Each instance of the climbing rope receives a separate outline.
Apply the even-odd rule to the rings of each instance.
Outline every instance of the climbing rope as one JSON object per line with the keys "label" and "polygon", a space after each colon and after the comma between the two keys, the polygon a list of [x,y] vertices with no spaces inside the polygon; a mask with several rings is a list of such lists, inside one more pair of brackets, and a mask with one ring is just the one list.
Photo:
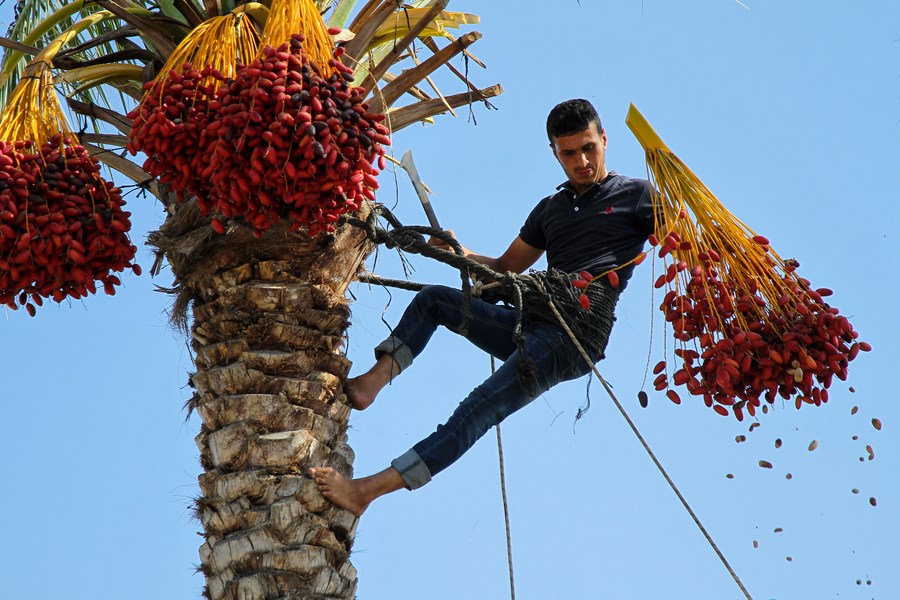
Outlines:
{"label": "climbing rope", "polygon": [[[506,489],[505,476],[505,468],[500,425],[499,422],[496,426],[500,480],[506,532],[507,552],[510,586],[511,600],[515,600],[515,590],[513,564],[512,550],[511,531],[509,515],[509,508]],[[495,374],[495,358],[490,356],[491,375]]]}
{"label": "climbing rope", "polygon": [[[591,310],[582,310],[567,275],[552,271],[522,275],[511,273],[503,275],[465,257],[459,242],[444,230],[421,226],[403,226],[384,206],[377,206],[365,220],[344,216],[344,222],[364,229],[371,242],[420,254],[457,268],[461,274],[464,300],[462,333],[466,331],[471,317],[470,306],[472,291],[470,279],[473,275],[479,280],[488,284],[481,287],[483,297],[488,300],[504,299],[512,303],[516,310],[517,320],[514,335],[517,345],[521,344],[522,315],[527,312],[528,317],[547,320],[547,311],[568,336],[596,376],[639,441],[740,589],[748,600],[753,599],[740,579],[654,453],[598,370],[588,351],[601,359],[613,318],[604,312],[613,310],[619,293],[604,280],[595,281],[584,291],[589,295]],[[498,446],[500,450],[501,480],[506,521],[511,590],[514,597],[511,543],[502,456],[498,428]],[[435,247],[425,240],[425,234],[442,240],[452,248],[452,252]],[[372,276],[364,276],[359,280],[386,285],[391,281]],[[518,373],[524,382],[529,377],[527,361],[520,361],[526,372]],[[424,285],[402,282],[403,289],[421,289]],[[378,216],[384,218],[392,227],[389,231],[379,226]],[[557,304],[562,304],[562,313]]]}

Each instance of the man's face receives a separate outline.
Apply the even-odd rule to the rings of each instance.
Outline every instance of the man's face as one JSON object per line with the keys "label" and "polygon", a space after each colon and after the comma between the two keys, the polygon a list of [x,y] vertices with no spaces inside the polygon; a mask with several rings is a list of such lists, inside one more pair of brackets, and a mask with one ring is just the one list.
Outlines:
{"label": "man's face", "polygon": [[601,133],[597,131],[596,123],[592,123],[586,130],[569,135],[556,137],[551,145],[552,151],[564,170],[569,181],[578,194],[582,193],[595,183],[600,181],[606,177],[605,154],[607,139],[605,132]]}

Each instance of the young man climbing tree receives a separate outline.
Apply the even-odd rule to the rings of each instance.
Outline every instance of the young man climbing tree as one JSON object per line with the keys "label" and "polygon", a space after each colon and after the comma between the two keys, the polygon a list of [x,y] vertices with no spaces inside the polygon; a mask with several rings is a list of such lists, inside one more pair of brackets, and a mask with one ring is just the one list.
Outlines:
{"label": "young man climbing tree", "polygon": [[[605,160],[607,137],[595,109],[586,99],[565,100],[551,110],[546,123],[551,150],[566,174],[567,181],[538,203],[507,250],[498,258],[485,257],[463,247],[465,256],[500,273],[523,273],[546,252],[548,268],[571,274],[586,270],[594,276],[630,262],[639,254],[655,225],[649,183],[607,171]],[[464,454],[486,431],[557,383],[587,374],[591,369],[560,324],[552,319],[526,319],[521,340],[515,340],[516,311],[510,307],[471,299],[471,318],[463,335],[477,347],[504,361],[500,368],[462,401],[446,423],[392,462],[390,468],[368,477],[349,479],[328,466],[309,470],[324,497],[360,516],[374,499],[402,488],[417,489]],[[444,286],[428,286],[416,295],[389,338],[375,348],[376,363],[368,372],[347,381],[346,392],[353,408],[361,411],[372,404],[383,387],[412,364],[439,325],[461,334],[463,292]],[[605,277],[592,284],[591,313],[594,335],[584,344],[593,362],[601,360],[614,319],[614,306],[633,269],[633,263],[617,271],[619,286],[614,288]],[[431,244],[449,248],[444,242],[432,237]]]}

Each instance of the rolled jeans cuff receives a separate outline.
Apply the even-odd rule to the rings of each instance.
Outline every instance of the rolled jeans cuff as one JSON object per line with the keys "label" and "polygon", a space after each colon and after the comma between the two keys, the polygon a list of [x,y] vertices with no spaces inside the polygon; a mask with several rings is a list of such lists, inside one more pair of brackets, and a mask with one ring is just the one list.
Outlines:
{"label": "rolled jeans cuff", "polygon": [[428,483],[431,479],[431,475],[427,467],[420,457],[414,450],[410,449],[399,457],[393,460],[391,464],[400,474],[406,485],[407,489],[413,490],[421,487]]}
{"label": "rolled jeans cuff", "polygon": [[411,365],[413,361],[413,354],[409,347],[401,340],[395,336],[391,336],[375,347],[374,351],[376,359],[380,358],[384,354],[390,354],[401,372]]}

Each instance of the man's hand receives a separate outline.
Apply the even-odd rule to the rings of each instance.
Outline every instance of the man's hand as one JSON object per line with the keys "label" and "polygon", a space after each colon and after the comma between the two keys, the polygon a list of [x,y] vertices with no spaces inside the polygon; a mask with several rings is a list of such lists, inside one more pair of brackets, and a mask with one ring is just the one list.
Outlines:
{"label": "man's hand", "polygon": [[[453,252],[454,250],[451,246],[442,239],[437,237],[431,236],[428,240],[429,244],[438,248],[448,251]],[[451,230],[445,230],[442,232],[455,239],[455,233]]]}

